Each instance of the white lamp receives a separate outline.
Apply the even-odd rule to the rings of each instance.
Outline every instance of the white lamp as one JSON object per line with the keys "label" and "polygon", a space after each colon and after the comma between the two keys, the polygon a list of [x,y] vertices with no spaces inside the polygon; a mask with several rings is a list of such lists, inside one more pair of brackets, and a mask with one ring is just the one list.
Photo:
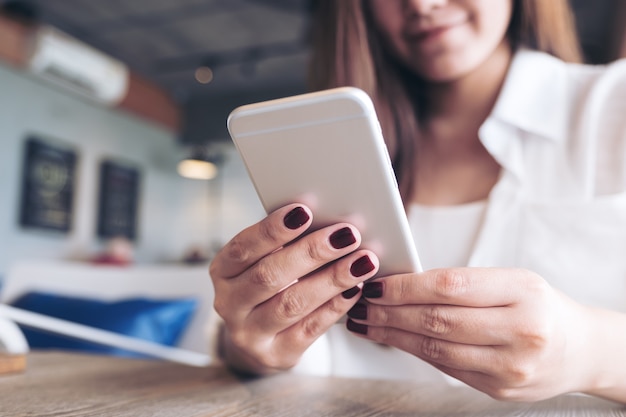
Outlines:
{"label": "white lamp", "polygon": [[212,154],[202,147],[195,147],[190,156],[182,160],[178,163],[177,170],[180,175],[186,178],[202,180],[210,180],[215,178],[219,172],[219,167],[222,157],[218,154]]}

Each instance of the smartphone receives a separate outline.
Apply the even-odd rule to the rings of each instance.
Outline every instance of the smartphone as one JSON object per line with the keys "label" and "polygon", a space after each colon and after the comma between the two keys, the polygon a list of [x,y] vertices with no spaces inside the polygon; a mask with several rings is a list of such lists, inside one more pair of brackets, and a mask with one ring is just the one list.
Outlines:
{"label": "smartphone", "polygon": [[422,271],[391,163],[372,101],[364,91],[353,87],[343,87],[241,106],[232,111],[227,122],[229,133],[244,163],[264,208],[269,213],[289,203],[306,204],[314,212],[311,231],[340,222],[348,222],[357,227],[363,237],[361,247],[373,251],[379,258],[380,268],[376,276]]}

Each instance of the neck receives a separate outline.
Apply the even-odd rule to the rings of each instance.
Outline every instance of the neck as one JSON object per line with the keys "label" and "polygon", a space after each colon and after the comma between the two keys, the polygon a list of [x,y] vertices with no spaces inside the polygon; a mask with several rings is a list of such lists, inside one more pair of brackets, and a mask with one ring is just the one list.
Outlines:
{"label": "neck", "polygon": [[478,129],[482,123],[488,116],[493,108],[505,79],[512,56],[512,52],[509,43],[504,40],[486,61],[473,71],[451,82],[431,83],[426,86],[426,97],[428,105],[425,115],[425,129],[429,126],[430,122],[444,121],[448,122],[455,121],[455,126]]}
{"label": "neck", "polygon": [[416,176],[413,185],[412,198],[414,202],[425,204],[457,204],[486,199],[497,180],[501,167],[480,142],[478,134],[480,127],[492,111],[505,79],[512,56],[511,48],[504,41],[486,61],[470,73],[452,82],[442,83],[431,83],[426,86],[426,106],[422,115],[421,132],[418,137],[419,145],[416,149]]}

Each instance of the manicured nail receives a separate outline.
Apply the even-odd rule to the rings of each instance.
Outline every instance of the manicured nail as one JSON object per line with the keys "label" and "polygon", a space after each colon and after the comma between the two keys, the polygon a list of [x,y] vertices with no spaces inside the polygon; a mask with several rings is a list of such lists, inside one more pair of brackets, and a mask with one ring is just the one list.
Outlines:
{"label": "manicured nail", "polygon": [[291,210],[284,218],[284,223],[286,227],[292,230],[297,229],[306,223],[307,223],[310,218],[309,214],[303,208],[299,206]]}
{"label": "manicured nail", "polygon": [[331,244],[335,249],[339,249],[347,247],[356,242],[356,238],[349,227],[345,227],[332,233],[329,238]]}
{"label": "manicured nail", "polygon": [[357,295],[360,291],[360,288],[357,286],[355,286],[351,288],[342,292],[342,296],[346,299],[350,299]]}
{"label": "manicured nail", "polygon": [[367,255],[364,255],[351,264],[350,270],[351,274],[355,277],[360,277],[374,270],[375,266]]}
{"label": "manicured nail", "polygon": [[348,317],[355,319],[364,320],[368,319],[367,318],[367,305],[364,304],[360,302],[359,302],[353,306],[347,313]]}
{"label": "manicured nail", "polygon": [[346,325],[347,329],[352,332],[364,335],[367,335],[368,330],[368,326],[360,323],[357,323],[349,319],[348,318]]}
{"label": "manicured nail", "polygon": [[383,293],[383,283],[379,281],[369,282],[364,284],[363,289],[363,296],[367,298],[378,298],[382,297]]}

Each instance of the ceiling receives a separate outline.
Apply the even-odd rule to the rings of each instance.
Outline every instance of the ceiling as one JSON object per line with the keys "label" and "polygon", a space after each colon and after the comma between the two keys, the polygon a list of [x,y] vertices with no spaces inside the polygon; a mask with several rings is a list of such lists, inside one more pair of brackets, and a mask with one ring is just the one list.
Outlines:
{"label": "ceiling", "polygon": [[[263,89],[269,85],[282,84],[297,88],[303,86],[307,55],[306,39],[308,0],[28,0],[35,7],[39,20],[57,27],[77,38],[127,63],[134,70],[163,87],[181,102],[199,95],[213,95],[227,92]],[[204,85],[196,81],[194,73],[199,66],[209,66],[213,71],[213,81]]]}
{"label": "ceiling", "polygon": [[[176,100],[185,107],[190,133],[186,135],[190,141],[203,140],[209,137],[225,136],[223,121],[230,110],[240,104],[304,92],[308,54],[307,35],[311,0],[4,0],[0,0],[30,6],[33,17],[42,22],[52,25],[126,63],[135,71],[164,88]],[[596,50],[604,43],[612,12],[622,0],[570,0],[575,7],[580,34],[591,61],[602,61]],[[200,84],[194,77],[196,69],[202,66],[211,67],[214,79],[208,84]],[[219,121],[217,130],[211,133],[215,120]]]}

